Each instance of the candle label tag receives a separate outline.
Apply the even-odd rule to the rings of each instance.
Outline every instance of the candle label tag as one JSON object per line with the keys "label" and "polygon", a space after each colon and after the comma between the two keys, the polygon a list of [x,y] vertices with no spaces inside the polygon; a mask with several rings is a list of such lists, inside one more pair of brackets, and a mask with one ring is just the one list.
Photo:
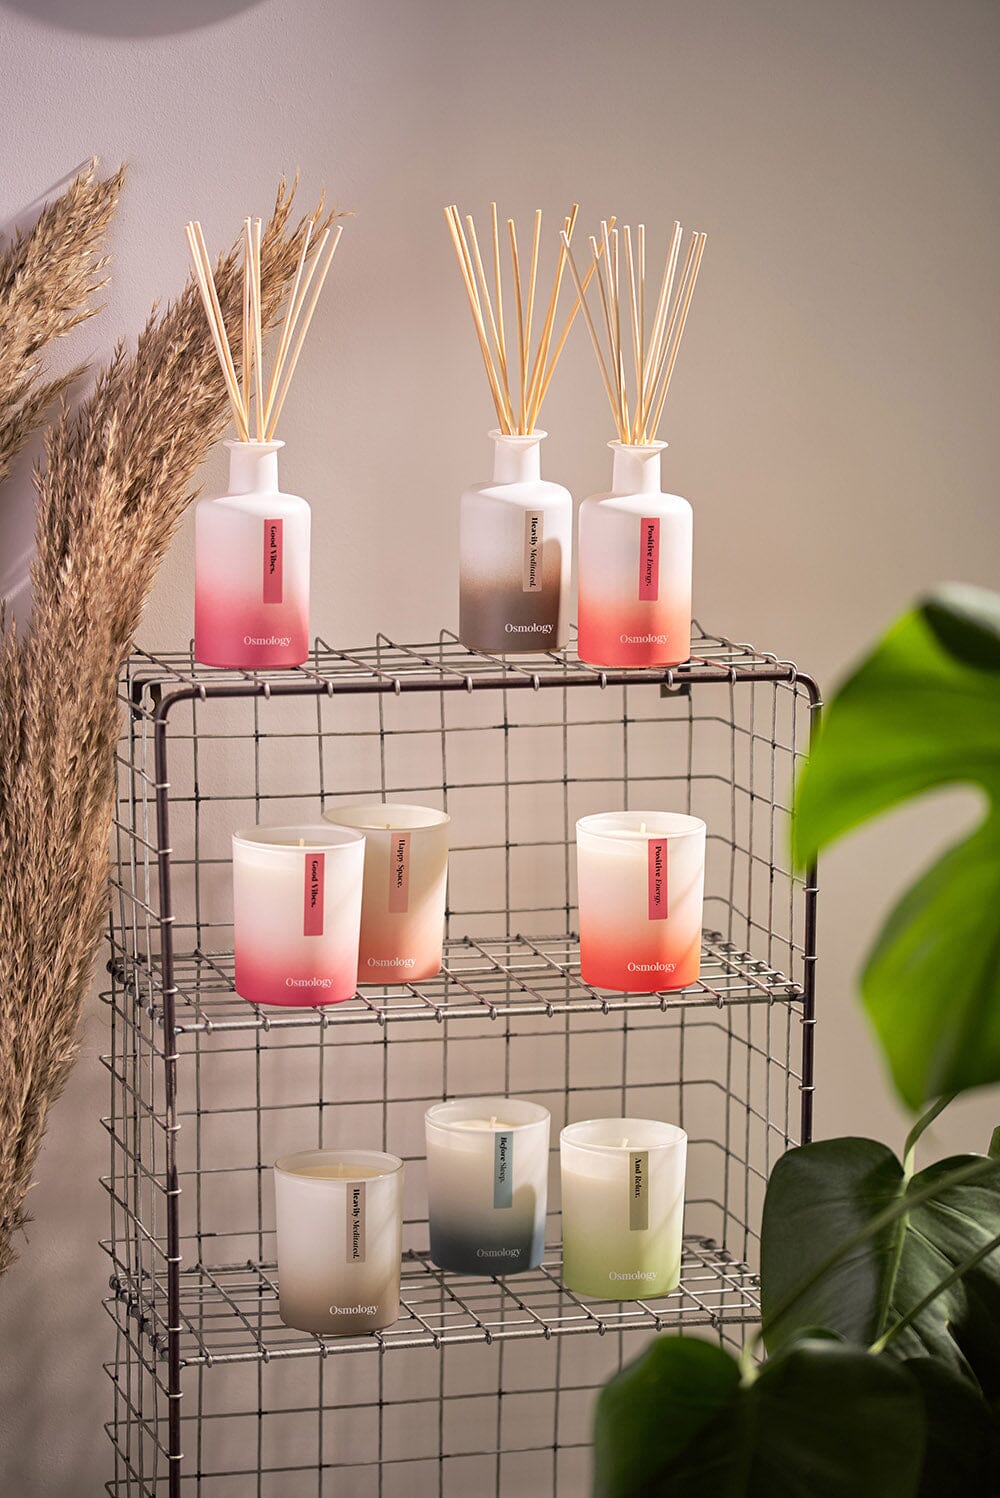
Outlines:
{"label": "candle label tag", "polygon": [[668,915],[668,838],[650,838],[648,842],[648,920],[665,920]]}
{"label": "candle label tag", "polygon": [[304,903],[303,936],[322,936],[324,931],[324,906],[325,854],[309,851],[304,859]]}
{"label": "candle label tag", "polygon": [[493,1204],[494,1208],[510,1208],[513,1204],[513,1169],[514,1135],[513,1131],[496,1131],[494,1135],[494,1181]]}
{"label": "candle label tag", "polygon": [[264,518],[262,595],[264,604],[280,604],[283,600],[283,520],[279,518]]}
{"label": "candle label tag", "polygon": [[542,562],[544,531],[544,512],[526,511],[522,576],[522,592],[542,591]]}
{"label": "candle label tag", "polygon": [[390,913],[404,913],[409,910],[410,832],[393,832],[390,841],[389,893],[388,908]]}
{"label": "candle label tag", "polygon": [[638,588],[638,599],[645,601],[657,601],[659,596],[660,552],[660,519],[656,517],[641,517],[640,522],[640,546]]}
{"label": "candle label tag", "polygon": [[366,1181],[347,1183],[346,1241],[346,1262],[351,1263],[364,1263],[366,1258]]}
{"label": "candle label tag", "polygon": [[629,1151],[629,1231],[647,1230],[649,1225],[649,1151]]}

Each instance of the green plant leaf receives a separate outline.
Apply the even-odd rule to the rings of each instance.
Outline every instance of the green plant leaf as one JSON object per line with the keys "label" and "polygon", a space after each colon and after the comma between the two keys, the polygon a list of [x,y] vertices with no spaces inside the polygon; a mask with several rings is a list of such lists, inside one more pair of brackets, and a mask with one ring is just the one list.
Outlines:
{"label": "green plant leaf", "polygon": [[[595,1416],[595,1498],[824,1498],[917,1498],[926,1426],[919,1387],[902,1366],[830,1339],[802,1341],[768,1363],[753,1382],[741,1386],[737,1362],[718,1348],[690,1339],[661,1337],[602,1391]],[[690,1353],[691,1346],[706,1348],[711,1355]]]}
{"label": "green plant leaf", "polygon": [[[853,1342],[869,1345],[877,1340],[948,1275],[1000,1232],[1000,1162],[985,1156],[963,1156],[941,1161],[907,1180],[903,1165],[880,1142],[840,1138],[793,1149],[780,1158],[772,1171],[763,1213],[761,1279],[766,1347],[777,1352],[811,1327],[823,1325]],[[933,1354],[960,1377],[974,1375],[989,1400],[1000,1398],[1000,1251],[996,1251],[927,1306],[910,1325],[889,1341],[886,1354],[899,1360]],[[906,1211],[853,1248],[841,1263],[820,1274],[830,1257],[894,1202]],[[819,1280],[788,1305],[797,1290],[819,1272]]]}
{"label": "green plant leaf", "polygon": [[900,1095],[914,1110],[936,1095],[1000,1081],[1000,843],[1000,596],[979,589],[952,587],[939,590],[897,623],[832,698],[797,788],[793,824],[794,856],[801,866],[853,828],[916,795],[942,785],[972,784],[985,791],[991,810],[978,830],[943,856],[897,904],[876,943],[862,979],[863,994]]}
{"label": "green plant leaf", "polygon": [[997,1422],[985,1401],[972,1383],[960,1377],[937,1359],[922,1357],[908,1360],[902,1365],[916,1381],[923,1401],[926,1426],[926,1441],[923,1471],[917,1498],[994,1498],[1000,1491],[1000,1469]]}

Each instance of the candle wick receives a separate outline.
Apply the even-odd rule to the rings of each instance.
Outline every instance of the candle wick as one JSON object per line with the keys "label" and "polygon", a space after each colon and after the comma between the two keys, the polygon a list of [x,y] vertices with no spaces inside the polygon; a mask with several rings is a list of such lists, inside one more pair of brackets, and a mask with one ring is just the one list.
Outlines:
{"label": "candle wick", "polygon": [[646,834],[647,830],[646,822],[642,820],[640,830],[642,834]]}
{"label": "candle wick", "polygon": [[298,847],[305,847],[305,842],[304,838],[298,838]]}
{"label": "candle wick", "polygon": [[495,1115],[490,1117],[490,1124],[491,1128],[495,1126],[497,1122],[497,1118]]}
{"label": "candle wick", "polygon": [[628,1143],[629,1143],[628,1136],[624,1136],[622,1140],[621,1147],[623,1148],[627,1147]]}

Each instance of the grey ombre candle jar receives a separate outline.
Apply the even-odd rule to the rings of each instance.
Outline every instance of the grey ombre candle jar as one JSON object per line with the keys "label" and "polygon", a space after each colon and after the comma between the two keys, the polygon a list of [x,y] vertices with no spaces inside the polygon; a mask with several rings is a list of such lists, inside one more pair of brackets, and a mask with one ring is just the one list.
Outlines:
{"label": "grey ombre candle jar", "polygon": [[538,1267],[543,1258],[548,1176],[550,1114],[543,1106],[520,1099],[490,1097],[445,1102],[431,1106],[425,1114],[431,1259],[443,1269],[469,1274],[505,1275]]}

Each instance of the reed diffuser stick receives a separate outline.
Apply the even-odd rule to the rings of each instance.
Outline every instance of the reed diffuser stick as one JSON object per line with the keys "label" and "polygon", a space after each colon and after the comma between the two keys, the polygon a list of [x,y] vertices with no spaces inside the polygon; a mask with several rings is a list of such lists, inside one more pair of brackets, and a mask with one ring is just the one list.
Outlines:
{"label": "reed diffuser stick", "polygon": [[[702,231],[692,234],[679,284],[675,292],[676,275],[683,234],[680,223],[675,222],[663,269],[651,327],[646,328],[646,227],[640,223],[634,242],[631,227],[612,228],[610,223],[601,224],[601,242],[590,236],[591,262],[588,277],[595,276],[602,314],[604,335],[603,341],[587,304],[586,284],[581,278],[568,240],[564,234],[564,247],[621,444],[646,445],[655,441],[687,321],[707,237]],[[632,341],[631,358],[627,357],[625,345],[629,335]]]}
{"label": "reed diffuser stick", "polygon": [[[577,203],[564,218],[554,275],[543,321],[536,337],[540,313],[538,278],[543,244],[543,212],[536,209],[532,217],[531,248],[522,272],[521,244],[514,219],[507,218],[507,248],[516,326],[508,345],[504,308],[505,298],[500,220],[496,203],[491,201],[492,277],[488,276],[474,217],[466,214],[464,229],[457,205],[449,205],[444,212],[473,321],[500,429],[506,435],[528,435],[536,429],[543,401],[581,304],[578,295],[558,340],[554,343],[560,296],[568,261],[564,242],[572,239],[579,211]],[[592,268],[583,284],[589,285]]]}
{"label": "reed diffuser stick", "polygon": [[279,418],[323,287],[342,235],[342,226],[338,225],[333,234],[322,266],[318,268],[310,297],[301,321],[276,400],[265,440],[274,441],[274,431]]}

